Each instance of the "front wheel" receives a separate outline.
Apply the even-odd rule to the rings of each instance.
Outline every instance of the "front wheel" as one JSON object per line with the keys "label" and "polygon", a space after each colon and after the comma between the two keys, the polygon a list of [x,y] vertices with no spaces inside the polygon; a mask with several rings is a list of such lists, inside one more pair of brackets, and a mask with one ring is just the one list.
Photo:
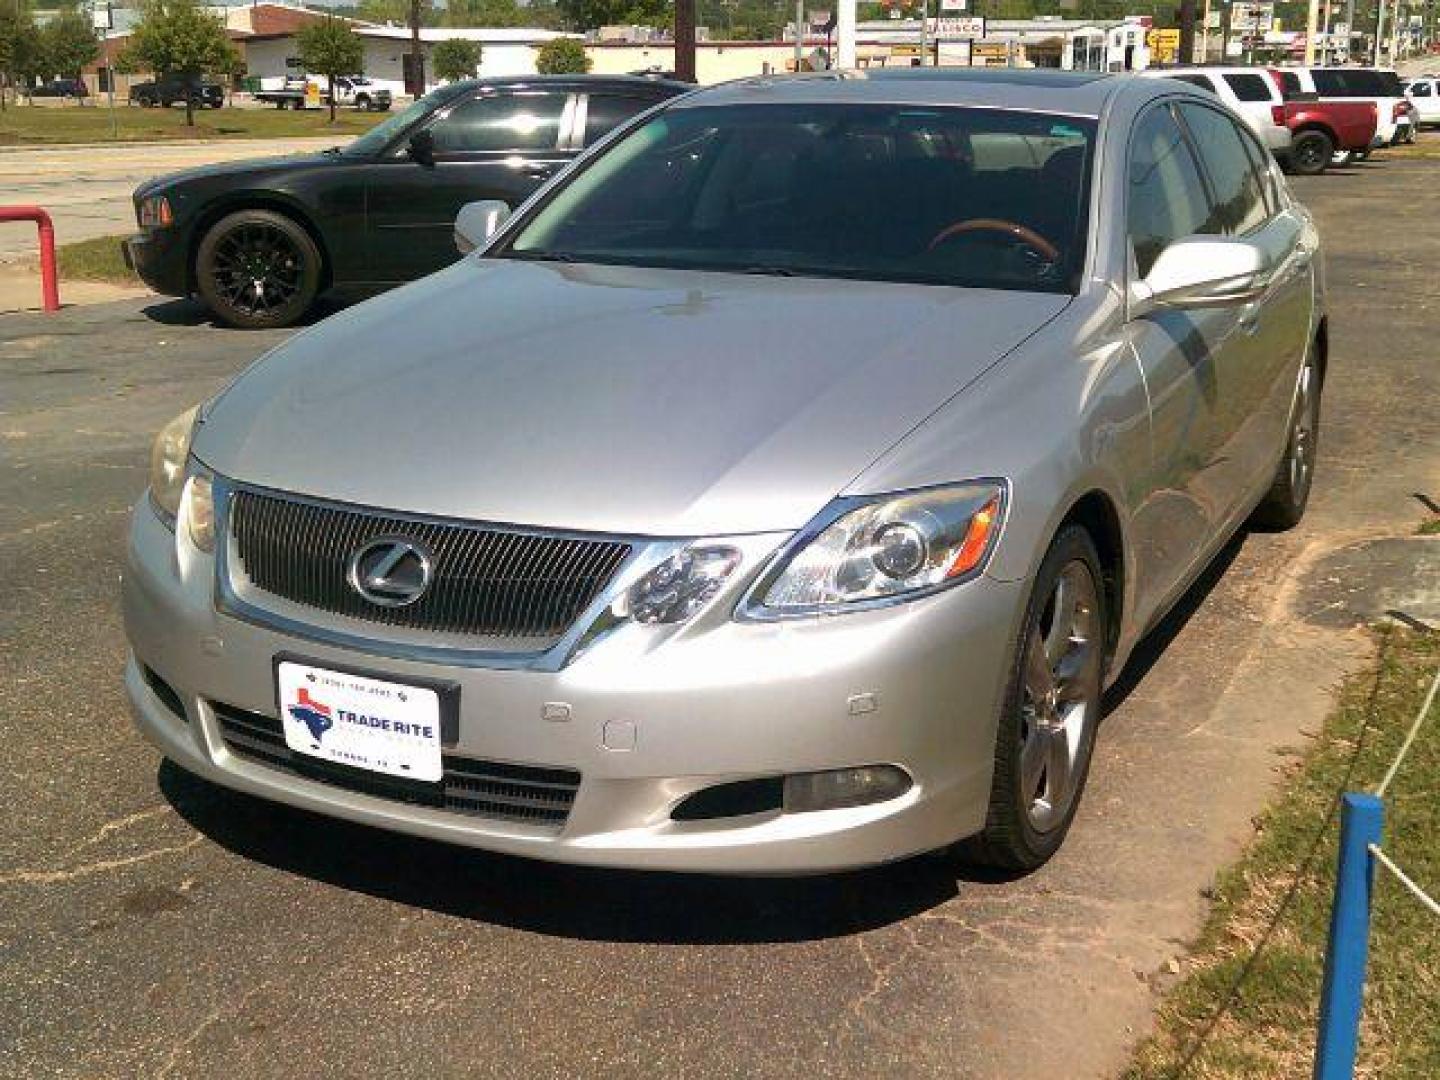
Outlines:
{"label": "front wheel", "polygon": [[1282,459],[1271,487],[1254,512],[1252,520],[1260,528],[1283,530],[1296,526],[1304,516],[1311,490],[1318,446],[1322,381],[1313,346],[1298,375],[1294,404]]}
{"label": "front wheel", "polygon": [[1316,175],[1323,172],[1330,163],[1334,150],[1334,144],[1326,132],[1315,130],[1306,130],[1296,135],[1291,148],[1290,157],[1292,170],[1301,175]]}
{"label": "front wheel", "polygon": [[323,269],[320,251],[306,230],[293,219],[272,211],[255,209],[236,212],[221,219],[204,235],[196,255],[195,278],[199,295],[221,321],[232,326],[249,329],[285,327],[295,324],[309,310],[319,292]]}
{"label": "front wheel", "polygon": [[1099,558],[1089,534],[1081,527],[1067,526],[1059,532],[1039,567],[1016,648],[1016,656],[998,725],[990,801],[985,830],[961,845],[961,855],[975,862],[1012,870],[1031,870],[1043,864],[1058,850],[1074,818],[1088,773],[1099,718],[1107,620]]}
{"label": "front wheel", "polygon": [[366,95],[362,95],[355,99],[356,108],[361,111],[367,112],[371,111],[372,106],[370,97]]}

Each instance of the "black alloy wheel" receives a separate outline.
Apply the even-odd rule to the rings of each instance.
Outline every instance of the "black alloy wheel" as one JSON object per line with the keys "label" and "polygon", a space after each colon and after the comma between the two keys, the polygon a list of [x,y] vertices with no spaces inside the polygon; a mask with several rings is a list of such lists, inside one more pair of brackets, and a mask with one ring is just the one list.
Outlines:
{"label": "black alloy wheel", "polygon": [[322,256],[310,235],[293,219],[272,211],[255,209],[236,212],[220,220],[207,232],[198,249],[196,261],[196,285],[203,300],[223,323],[240,328],[269,328],[291,326],[308,311],[318,293],[322,277]]}

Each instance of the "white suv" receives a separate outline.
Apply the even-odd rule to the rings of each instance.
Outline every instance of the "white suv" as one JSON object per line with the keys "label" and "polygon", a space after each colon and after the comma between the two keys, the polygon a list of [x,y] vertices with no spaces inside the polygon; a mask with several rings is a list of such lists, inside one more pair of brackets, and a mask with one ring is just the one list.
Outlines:
{"label": "white suv", "polygon": [[1159,69],[1146,69],[1138,74],[1150,77],[1177,79],[1213,93],[1248,125],[1273,154],[1283,159],[1288,153],[1291,143],[1291,133],[1285,122],[1284,98],[1278,85],[1263,67],[1178,67]]}
{"label": "white suv", "polygon": [[1421,77],[1409,81],[1405,88],[1408,97],[1416,110],[1416,124],[1440,124],[1440,79],[1433,77]]}

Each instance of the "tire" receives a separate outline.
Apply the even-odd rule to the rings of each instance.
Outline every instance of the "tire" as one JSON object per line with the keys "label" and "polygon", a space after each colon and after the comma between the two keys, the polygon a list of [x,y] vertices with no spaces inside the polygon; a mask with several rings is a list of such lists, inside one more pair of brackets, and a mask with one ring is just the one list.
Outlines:
{"label": "tire", "polygon": [[1252,515],[1252,524],[1266,530],[1281,531],[1293,528],[1303,518],[1311,491],[1320,432],[1320,411],[1323,381],[1313,345],[1302,366],[1297,381],[1296,400],[1286,432],[1286,439],[1281,460],[1271,487]]}
{"label": "tire", "polygon": [[1308,128],[1296,134],[1292,143],[1290,154],[1290,162],[1292,170],[1299,175],[1317,175],[1323,172],[1330,163],[1334,150],[1334,144],[1329,135],[1322,131]]}
{"label": "tire", "polygon": [[358,110],[366,112],[371,111],[372,107],[371,98],[367,95],[361,94],[355,100],[355,105]]}
{"label": "tire", "polygon": [[154,98],[148,95],[142,95],[137,98],[137,102],[141,107],[146,109],[153,108],[156,103]]}
{"label": "tire", "polygon": [[288,216],[268,210],[251,209],[234,212],[215,223],[205,234],[197,250],[195,265],[196,288],[204,302],[221,322],[237,328],[250,329],[288,327],[300,320],[313,304],[323,279],[323,257],[305,228]]}
{"label": "tire", "polygon": [[[993,776],[986,824],[982,832],[959,845],[959,854],[968,861],[1002,869],[1028,871],[1043,865],[1060,847],[1072,823],[1085,786],[1098,725],[1108,622],[1099,556],[1086,529],[1067,525],[1056,535],[1037,572],[1014,652],[1015,658],[998,723]],[[1071,610],[1069,633],[1058,637],[1058,611]],[[1073,675],[1056,681],[1054,673],[1069,667]],[[1050,688],[1042,695],[1036,688],[1039,684]]]}

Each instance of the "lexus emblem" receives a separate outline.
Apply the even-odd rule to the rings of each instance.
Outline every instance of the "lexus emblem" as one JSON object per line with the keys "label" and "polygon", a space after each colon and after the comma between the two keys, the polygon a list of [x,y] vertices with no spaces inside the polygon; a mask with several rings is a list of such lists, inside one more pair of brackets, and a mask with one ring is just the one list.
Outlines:
{"label": "lexus emblem", "polygon": [[366,600],[378,606],[395,608],[407,606],[420,600],[427,591],[433,576],[433,557],[419,542],[404,537],[386,536],[368,541],[353,552],[348,562],[347,575],[350,585]]}

